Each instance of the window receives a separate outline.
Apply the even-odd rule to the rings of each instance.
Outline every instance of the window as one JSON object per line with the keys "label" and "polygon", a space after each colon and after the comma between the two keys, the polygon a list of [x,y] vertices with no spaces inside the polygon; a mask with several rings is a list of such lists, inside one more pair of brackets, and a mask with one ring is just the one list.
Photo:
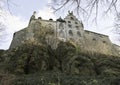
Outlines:
{"label": "window", "polygon": [[93,41],[96,41],[95,37],[94,39],[93,37]]}
{"label": "window", "polygon": [[68,21],[68,23],[71,23],[71,21]]}
{"label": "window", "polygon": [[76,29],[79,30],[79,26],[76,26]]}
{"label": "window", "polygon": [[51,24],[47,24],[49,25],[47,26],[49,29],[53,29],[55,27]]}
{"label": "window", "polygon": [[49,24],[44,27],[47,28],[48,31],[45,33],[48,35],[54,35],[54,26],[51,24]]}
{"label": "window", "polygon": [[69,18],[72,20],[74,20],[74,18],[72,17]]}
{"label": "window", "polygon": [[59,25],[59,29],[64,29],[64,27],[63,23],[60,23]]}
{"label": "window", "polygon": [[36,22],[34,25],[34,30],[40,30],[41,27],[41,23],[40,22]]}
{"label": "window", "polygon": [[72,30],[69,30],[69,35],[72,36],[73,36],[73,34]]}
{"label": "window", "polygon": [[71,28],[72,28],[72,25],[69,24],[68,27]]}
{"label": "window", "polygon": [[75,22],[75,24],[78,24],[78,22]]}
{"label": "window", "polygon": [[106,41],[103,41],[103,43],[106,43]]}
{"label": "window", "polygon": [[60,30],[59,32],[59,36],[63,38],[65,37],[65,35],[63,30]]}
{"label": "window", "polygon": [[78,31],[77,30],[77,34],[80,38],[81,37],[81,33]]}

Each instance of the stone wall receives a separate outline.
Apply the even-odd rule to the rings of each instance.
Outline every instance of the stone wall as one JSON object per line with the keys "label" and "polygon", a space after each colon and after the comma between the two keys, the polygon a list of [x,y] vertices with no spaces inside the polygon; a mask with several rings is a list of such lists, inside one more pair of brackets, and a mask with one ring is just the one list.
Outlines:
{"label": "stone wall", "polygon": [[120,56],[120,46],[119,46],[115,44],[113,44],[114,48],[116,49]]}
{"label": "stone wall", "polygon": [[86,29],[84,35],[85,35],[85,39],[83,40],[85,40],[85,44],[84,49],[90,51],[97,52],[105,54],[116,55],[117,51],[116,53],[116,50],[113,46],[113,45],[110,40],[108,36],[106,35],[104,35],[96,33],[90,31],[86,31]]}
{"label": "stone wall", "polygon": [[84,27],[81,21],[80,21],[74,16],[72,12],[71,11],[63,20],[61,17],[55,21],[51,20],[53,19],[48,20],[44,20],[40,18],[36,19],[34,19],[30,20],[28,27],[20,31],[15,33],[13,41],[11,45],[11,48],[13,48],[22,44],[25,43],[26,40],[29,41],[40,44],[39,43],[39,42],[42,36],[45,36],[45,38],[48,44],[50,44],[54,46],[57,46],[54,42],[58,43],[60,41],[58,40],[74,42],[79,47],[83,50],[85,51],[89,51],[96,52],[104,54],[117,55],[118,53],[118,52],[109,39],[109,37],[105,35],[85,30],[84,31]]}
{"label": "stone wall", "polygon": [[25,29],[19,31],[15,33],[14,34],[12,42],[10,48],[11,49],[16,47],[19,46],[25,42],[26,35],[27,31],[26,33],[27,28],[23,28]]}

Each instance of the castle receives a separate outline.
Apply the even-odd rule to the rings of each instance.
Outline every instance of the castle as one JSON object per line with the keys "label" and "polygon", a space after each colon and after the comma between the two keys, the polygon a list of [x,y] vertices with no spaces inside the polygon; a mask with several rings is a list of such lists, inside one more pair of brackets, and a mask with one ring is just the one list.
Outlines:
{"label": "castle", "polygon": [[[47,40],[51,41],[56,40],[56,42],[62,41],[66,42],[67,41],[72,42],[82,50],[88,51],[97,52],[104,54],[114,55],[118,55],[118,50],[111,42],[108,36],[106,35],[101,34],[85,30],[84,31],[84,26],[82,22],[77,19],[72,12],[69,11],[67,16],[63,19],[61,17],[55,21],[53,20],[54,19],[44,20],[40,17],[37,18],[39,19],[35,19],[35,11],[34,13],[31,17],[28,27],[20,31],[15,33],[12,43],[10,48],[13,48],[18,46],[25,42],[25,40],[38,41],[39,44],[39,42],[36,38],[42,31],[46,29],[48,33],[46,37]],[[51,42],[49,42],[49,43],[55,45]],[[49,39],[53,39],[54,40],[49,40]]]}

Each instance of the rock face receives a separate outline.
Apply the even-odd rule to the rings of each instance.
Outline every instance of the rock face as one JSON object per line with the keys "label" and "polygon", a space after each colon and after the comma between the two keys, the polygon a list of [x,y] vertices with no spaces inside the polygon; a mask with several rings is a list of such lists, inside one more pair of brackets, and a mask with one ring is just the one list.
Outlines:
{"label": "rock face", "polygon": [[40,42],[43,38],[43,41],[46,40],[44,43],[50,44],[53,48],[56,48],[59,42],[62,41],[67,42],[71,42],[75,44],[78,47],[82,49],[82,51],[96,52],[97,53],[109,55],[118,55],[118,51],[114,45],[113,45],[109,39],[109,37],[105,35],[96,33],[89,31],[84,30],[84,27],[81,21],[78,20],[73,14],[73,12],[69,12],[69,13],[64,19],[60,18],[55,21],[51,20],[53,19],[47,20],[42,20],[41,18],[35,19],[35,17],[33,14],[32,17],[34,16],[34,18],[31,18],[28,27],[20,31],[15,33],[13,40],[13,41],[10,48],[14,48],[23,44],[27,41],[28,42],[33,42],[37,44],[40,44]]}
{"label": "rock face", "polygon": [[[118,85],[120,84],[119,79],[120,81],[120,57],[101,54],[96,53],[92,53],[88,52],[84,53],[73,44],[69,42],[59,42],[57,48],[55,49],[52,48],[51,45],[41,42],[41,44],[31,43],[28,42],[23,44],[22,45],[15,48],[7,51],[5,52],[1,52],[1,59],[3,59],[0,63],[1,68],[0,71],[3,70],[3,73],[7,72],[8,76],[10,73],[11,77],[9,77],[8,78],[6,74],[5,77],[7,80],[8,81],[10,80],[11,84],[10,83],[6,85],[33,85],[35,84],[46,85],[57,85],[55,84],[64,85]],[[4,79],[4,74],[3,77],[1,77],[1,81],[5,83],[4,81],[7,81]],[[13,79],[11,81],[9,78]],[[5,85],[5,84],[2,83],[2,85]]]}

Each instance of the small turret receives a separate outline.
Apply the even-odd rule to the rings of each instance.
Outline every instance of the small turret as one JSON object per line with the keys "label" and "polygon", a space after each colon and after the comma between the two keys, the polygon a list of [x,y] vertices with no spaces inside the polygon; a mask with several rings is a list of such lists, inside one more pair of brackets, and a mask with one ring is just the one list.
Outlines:
{"label": "small turret", "polygon": [[73,15],[73,11],[70,12],[70,9],[68,12],[69,15]]}
{"label": "small turret", "polygon": [[41,20],[42,18],[43,17],[39,17],[37,18]]}
{"label": "small turret", "polygon": [[31,21],[34,20],[35,20],[36,11],[34,11],[33,14],[30,19],[29,23],[29,25]]}
{"label": "small turret", "polygon": [[60,22],[65,22],[65,19],[64,21],[61,17],[56,20]]}

